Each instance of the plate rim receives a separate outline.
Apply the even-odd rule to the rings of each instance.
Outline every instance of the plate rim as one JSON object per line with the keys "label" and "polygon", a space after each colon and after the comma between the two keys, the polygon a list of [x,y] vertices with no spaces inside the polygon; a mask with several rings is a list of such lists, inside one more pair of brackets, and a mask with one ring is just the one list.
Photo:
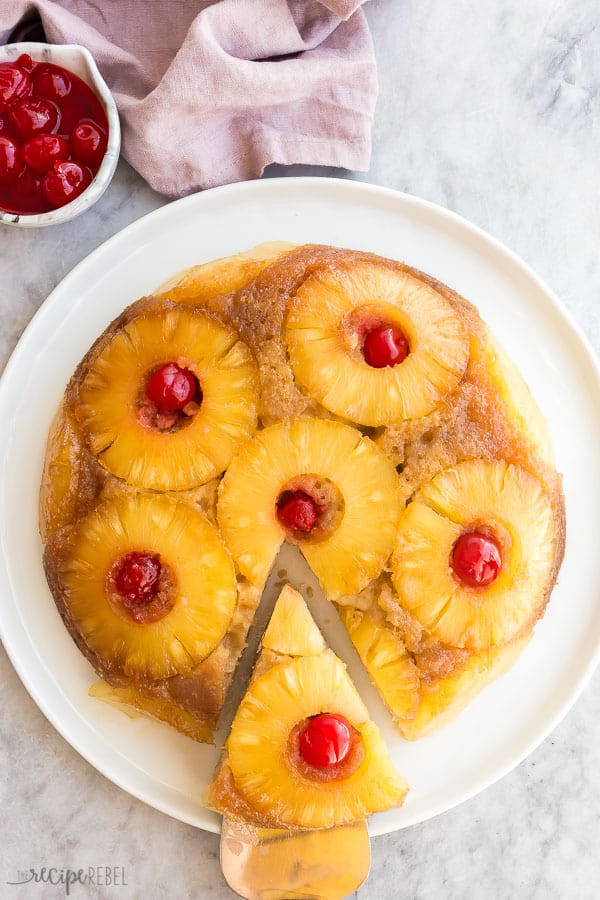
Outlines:
{"label": "plate rim", "polygon": [[[0,378],[0,419],[12,376],[28,346],[30,341],[63,292],[78,275],[78,271],[150,221],[172,216],[173,210],[202,203],[202,197],[267,190],[271,188],[289,190],[328,186],[352,193],[387,199],[428,214],[468,233],[507,260],[539,289],[558,317],[576,339],[584,355],[588,369],[594,376],[593,390],[600,396],[600,362],[587,336],[568,308],[563,305],[556,294],[531,266],[498,239],[459,214],[428,200],[391,188],[352,179],[314,176],[288,177],[283,176],[220,186],[167,203],[145,214],[111,236],[79,261],[56,285],[34,314],[22,333],[8,360]],[[26,664],[13,645],[5,621],[4,604],[0,604],[0,638],[9,659],[23,685],[41,712],[63,738],[92,766],[115,785],[155,809],[185,823],[213,833],[219,833],[219,823],[203,825],[160,799],[152,798],[145,791],[131,786],[105,763],[95,747],[83,746],[78,734],[70,733],[29,676]],[[461,805],[502,779],[541,745],[575,705],[600,663],[600,633],[593,652],[574,686],[556,710],[520,751],[508,755],[508,761],[495,767],[492,774],[480,780],[475,787],[463,791],[451,802],[432,803],[412,820],[392,828],[368,826],[372,836],[395,832],[431,819]],[[0,595],[14,599],[6,562],[0,553]],[[35,651],[34,646],[23,626],[24,636]],[[89,727],[90,723],[79,713]],[[143,773],[144,780],[151,777]]]}

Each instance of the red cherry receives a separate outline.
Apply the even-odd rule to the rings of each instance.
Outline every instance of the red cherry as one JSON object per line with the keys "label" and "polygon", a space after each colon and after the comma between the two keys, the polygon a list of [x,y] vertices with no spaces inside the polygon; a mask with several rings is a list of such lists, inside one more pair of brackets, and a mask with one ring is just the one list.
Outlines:
{"label": "red cherry", "polygon": [[35,94],[50,100],[60,100],[68,95],[71,91],[72,83],[70,77],[66,71],[51,64],[42,64],[37,66],[32,76],[33,88]]}
{"label": "red cherry", "polygon": [[292,531],[311,532],[315,525],[319,516],[319,509],[313,498],[301,489],[296,491],[286,491],[282,493],[277,502],[277,517],[282,525]]}
{"label": "red cherry", "polygon": [[12,108],[21,100],[31,93],[32,86],[32,82],[27,72],[21,67],[13,63],[0,63],[0,111],[6,111]]}
{"label": "red cherry", "polygon": [[62,207],[76,198],[91,184],[91,176],[88,169],[71,160],[62,160],[54,163],[52,168],[45,175],[43,181],[43,191],[47,201],[54,208]]}
{"label": "red cherry", "polygon": [[353,744],[352,729],[347,719],[341,715],[325,713],[311,718],[299,737],[299,748],[302,758],[310,765],[321,768],[336,765],[342,763],[350,753]]}
{"label": "red cherry", "polygon": [[106,135],[98,127],[95,123],[90,120],[82,120],[75,127],[71,133],[71,143],[73,155],[78,159],[89,165],[97,165],[101,160],[106,150],[107,142]]}
{"label": "red cherry", "polygon": [[499,547],[495,539],[485,534],[476,531],[462,534],[455,543],[452,555],[452,566],[458,579],[467,585],[473,587],[483,587],[489,585],[497,578],[502,565],[502,561]]}
{"label": "red cherry", "polygon": [[0,184],[12,184],[16,182],[24,171],[24,162],[22,150],[17,143],[8,136],[0,134]]}
{"label": "red cherry", "polygon": [[370,367],[381,368],[388,366],[392,367],[404,361],[409,352],[409,344],[405,335],[399,328],[391,326],[379,326],[368,332],[365,338],[363,346],[363,353],[365,360]]}
{"label": "red cherry", "polygon": [[29,168],[38,173],[42,174],[52,167],[54,162],[66,159],[69,155],[69,145],[66,139],[57,135],[43,134],[33,138],[24,145],[23,150],[25,161]]}
{"label": "red cherry", "polygon": [[149,399],[162,411],[170,411],[181,410],[194,399],[198,386],[197,380],[192,372],[174,363],[167,363],[159,368],[151,377],[146,387],[146,393]]}
{"label": "red cherry", "polygon": [[50,133],[56,130],[59,124],[60,114],[56,105],[50,101],[42,98],[30,97],[20,102],[11,112],[10,118],[17,136],[20,140],[25,141],[40,133]]}
{"label": "red cherry", "polygon": [[17,65],[29,72],[36,66],[34,62],[28,53],[21,53],[21,54],[17,61]]}
{"label": "red cherry", "polygon": [[29,72],[31,72],[34,67],[34,64],[32,58],[29,54],[24,53],[19,56],[17,60],[17,65]]}
{"label": "red cherry", "polygon": [[122,557],[114,575],[114,581],[117,592],[126,600],[135,604],[147,602],[153,598],[158,590],[161,568],[159,556],[155,554],[132,552]]}

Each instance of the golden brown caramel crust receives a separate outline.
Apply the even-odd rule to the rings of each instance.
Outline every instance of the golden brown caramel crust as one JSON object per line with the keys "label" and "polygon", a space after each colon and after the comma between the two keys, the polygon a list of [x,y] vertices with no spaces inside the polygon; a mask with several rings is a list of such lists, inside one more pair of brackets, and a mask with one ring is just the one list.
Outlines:
{"label": "golden brown caramel crust", "polygon": [[[129,684],[89,650],[74,626],[57,573],[60,561],[67,556],[81,520],[108,494],[135,490],[100,467],[90,451],[79,416],[79,389],[87,370],[114,335],[128,323],[148,312],[172,309],[179,302],[195,308],[234,329],[255,353],[260,375],[259,423],[263,426],[298,415],[336,418],[297,386],[288,358],[283,334],[287,305],[303,282],[311,275],[350,271],[358,263],[369,263],[391,271],[408,273],[441,294],[457,313],[470,337],[470,358],[462,381],[429,415],[375,429],[363,427],[398,468],[403,503],[409,501],[415,490],[445,468],[467,459],[504,460],[526,469],[540,479],[552,503],[555,527],[554,563],[534,614],[519,636],[527,634],[544,611],[564,554],[565,516],[561,484],[545,448],[519,422],[539,414],[532,400],[519,397],[526,410],[511,407],[509,392],[503,393],[490,363],[491,344],[487,330],[473,305],[433,278],[400,263],[370,254],[308,244],[292,250],[269,264],[263,261],[244,263],[231,282],[213,270],[209,277],[194,269],[155,296],[143,298],[122,312],[96,341],[75,371],[50,434],[40,497],[40,528],[45,545],[44,566],[57,606],[76,643],[102,677],[115,686]],[[190,676],[178,676],[156,683],[135,682],[134,687],[144,696],[161,698],[214,728],[260,596],[240,579],[240,600],[226,636],[214,651]],[[343,598],[338,602],[368,611],[395,629],[417,665],[423,695],[433,692],[442,680],[463,669],[470,656],[469,651],[448,647],[433,639],[398,602],[386,573],[355,598]],[[218,478],[199,488],[172,495],[198,507],[214,522]],[[219,292],[233,283],[235,290]]]}

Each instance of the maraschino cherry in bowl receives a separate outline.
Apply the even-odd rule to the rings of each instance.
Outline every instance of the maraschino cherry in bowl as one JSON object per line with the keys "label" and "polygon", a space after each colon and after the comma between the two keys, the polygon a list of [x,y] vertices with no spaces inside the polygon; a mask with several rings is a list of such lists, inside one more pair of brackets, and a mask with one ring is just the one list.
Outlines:
{"label": "maraschino cherry in bowl", "polygon": [[120,151],[120,124],[115,102],[89,51],[81,46],[26,42],[0,46],[0,223],[23,227],[39,227],[65,222],[81,214],[101,197],[113,177]]}

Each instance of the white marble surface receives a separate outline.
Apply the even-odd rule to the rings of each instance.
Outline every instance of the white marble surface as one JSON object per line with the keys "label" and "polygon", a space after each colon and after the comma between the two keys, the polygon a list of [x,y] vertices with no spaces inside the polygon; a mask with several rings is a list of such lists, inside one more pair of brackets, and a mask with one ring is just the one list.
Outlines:
{"label": "white marble surface", "polygon": [[[513,0],[445,3],[432,0],[374,0],[367,7],[377,50],[381,84],[370,173],[360,178],[407,191],[455,210],[498,237],[524,258],[550,283],[600,352],[600,12],[596,0]],[[358,893],[359,900],[595,900],[600,894],[600,674],[596,675],[569,716],[533,755],[508,777],[468,803],[421,826],[374,840],[372,877]],[[125,866],[127,887],[73,888],[70,896],[100,898],[233,898],[219,876],[217,838],[178,823],[136,801],[99,775],[55,732],[35,706],[0,649],[1,700],[0,705],[0,897],[33,900],[65,896],[61,887],[7,887],[20,868],[43,867]],[[131,221],[163,203],[125,163],[120,165],[114,183],[95,208],[76,221],[40,233],[4,228],[0,232],[0,369],[28,321],[55,284],[93,248]],[[329,171],[303,168],[301,173],[346,174]]]}

